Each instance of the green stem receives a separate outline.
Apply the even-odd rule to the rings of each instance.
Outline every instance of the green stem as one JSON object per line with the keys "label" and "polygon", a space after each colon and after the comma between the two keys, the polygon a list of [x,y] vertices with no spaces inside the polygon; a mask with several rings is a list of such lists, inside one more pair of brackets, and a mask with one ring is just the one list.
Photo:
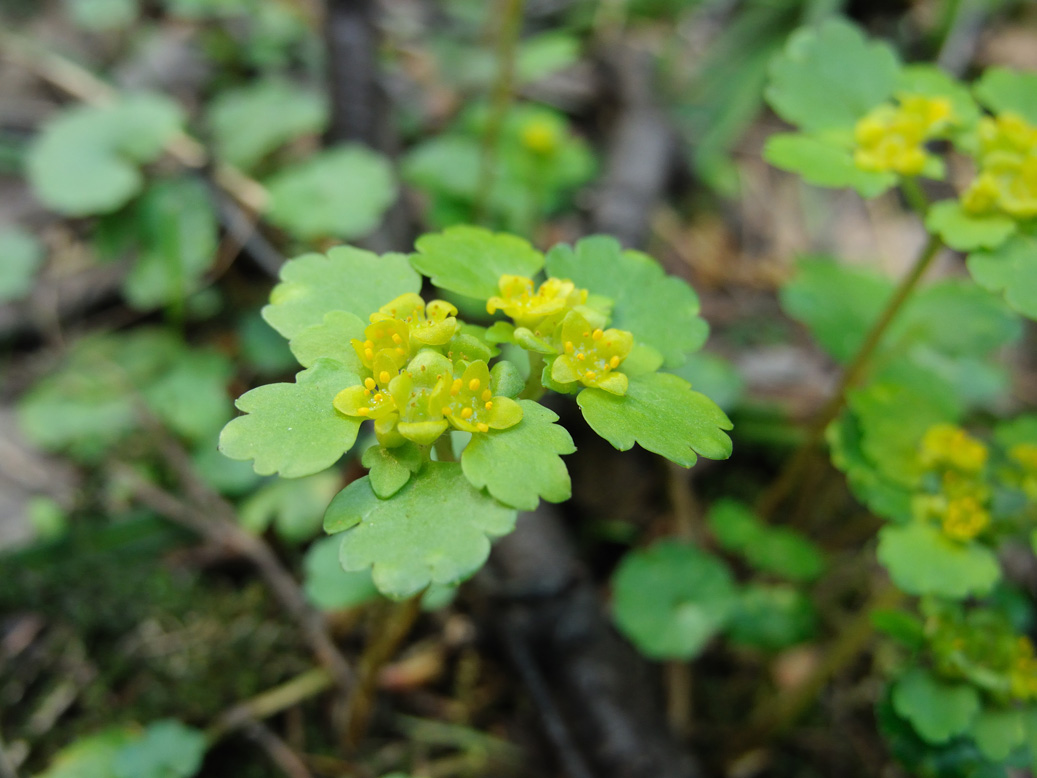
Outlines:
{"label": "green stem", "polygon": [[827,427],[839,414],[846,403],[848,391],[860,380],[889,327],[912,294],[944,244],[938,236],[931,237],[915,261],[910,271],[901,281],[882,313],[873,325],[853,358],[844,371],[834,393],[810,427],[804,440],[778,476],[760,498],[756,507],[758,515],[764,519],[769,519],[798,483]]}
{"label": "green stem", "polygon": [[514,90],[516,51],[522,24],[525,0],[500,0],[503,6],[501,26],[497,46],[498,72],[492,93],[491,106],[481,147],[479,179],[474,211],[474,222],[481,224],[486,221],[494,183],[496,159],[499,139],[504,120],[512,102]]}
{"label": "green stem", "polygon": [[545,362],[542,354],[530,350],[528,353],[530,369],[525,385],[518,398],[537,400],[546,392],[542,384],[542,375]]}
{"label": "green stem", "polygon": [[917,177],[905,177],[901,179],[900,187],[908,204],[917,215],[924,221],[929,209],[929,200],[919,183]]}

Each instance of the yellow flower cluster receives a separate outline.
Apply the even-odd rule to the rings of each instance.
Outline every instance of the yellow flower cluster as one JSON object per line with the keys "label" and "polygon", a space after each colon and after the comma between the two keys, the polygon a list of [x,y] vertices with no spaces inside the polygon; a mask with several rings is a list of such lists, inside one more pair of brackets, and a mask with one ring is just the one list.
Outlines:
{"label": "yellow flower cluster", "polygon": [[400,445],[409,440],[422,445],[429,445],[451,426],[471,433],[484,433],[492,429],[505,429],[518,423],[522,417],[521,406],[511,398],[494,394],[495,383],[484,359],[470,359],[465,351],[470,345],[459,331],[456,307],[444,301],[434,300],[426,304],[419,295],[411,293],[398,297],[370,316],[371,323],[364,331],[364,340],[353,339],[351,343],[365,371],[361,384],[343,389],[333,400],[334,407],[344,415],[373,419],[378,440],[385,448]]}
{"label": "yellow flower cluster", "polygon": [[950,126],[954,120],[951,103],[947,98],[915,95],[902,95],[898,97],[899,105],[882,104],[857,122],[854,131],[855,144],[854,163],[860,169],[872,172],[892,172],[913,177],[923,172],[930,160],[937,159],[925,150],[925,143],[941,136]]}
{"label": "yellow flower cluster", "polygon": [[946,536],[961,543],[973,540],[989,527],[991,519],[987,506],[991,492],[980,476],[988,460],[989,452],[987,446],[956,425],[941,423],[931,427],[923,437],[918,458],[924,467],[939,474],[940,493],[922,497],[916,501],[916,508],[921,517],[935,518]]}
{"label": "yellow flower cluster", "polygon": [[1021,443],[1011,447],[1008,452],[1009,459],[1015,463],[1021,472],[1021,488],[1031,500],[1037,501],[1037,445],[1026,443]]}
{"label": "yellow flower cluster", "polygon": [[1016,654],[1009,674],[1010,684],[1010,689],[1012,696],[1019,700],[1028,701],[1037,699],[1037,657],[1032,642],[1026,637],[1019,637],[1016,646]]}
{"label": "yellow flower cluster", "polygon": [[978,129],[979,141],[978,163],[980,172],[962,197],[962,207],[973,214],[1002,213],[1017,219],[1027,219],[1037,216],[1037,128],[1016,114],[1007,113],[992,117],[981,118]]}
{"label": "yellow flower cluster", "polygon": [[942,423],[929,427],[922,440],[920,456],[922,464],[929,469],[948,468],[968,473],[976,473],[982,470],[985,465],[989,455],[988,449],[982,442],[971,436],[958,426],[952,424]]}
{"label": "yellow flower cluster", "polygon": [[562,141],[562,129],[556,121],[552,121],[545,117],[538,117],[525,122],[520,131],[520,141],[523,147],[535,154],[546,157],[552,155],[560,148]]}
{"label": "yellow flower cluster", "polygon": [[627,376],[617,370],[633,348],[633,335],[629,332],[612,328],[604,329],[607,319],[601,312],[587,306],[588,293],[567,280],[549,278],[534,290],[534,282],[528,278],[504,274],[498,282],[501,294],[488,299],[487,311],[492,314],[501,309],[515,322],[517,335],[523,335],[550,359],[550,379],[560,385],[581,384],[619,395],[625,394],[628,386]]}

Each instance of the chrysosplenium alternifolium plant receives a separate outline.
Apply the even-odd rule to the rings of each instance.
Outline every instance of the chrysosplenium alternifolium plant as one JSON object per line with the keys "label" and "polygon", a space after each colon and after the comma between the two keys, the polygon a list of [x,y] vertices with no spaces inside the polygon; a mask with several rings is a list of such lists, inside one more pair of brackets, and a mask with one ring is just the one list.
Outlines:
{"label": "chrysosplenium alternifolium plant", "polygon": [[[1007,386],[990,356],[1022,334],[1018,319],[997,300],[961,279],[944,280],[919,291],[914,286],[942,245],[967,253],[968,271],[978,286],[999,294],[1013,311],[1037,320],[1037,74],[991,68],[971,88],[930,65],[902,65],[888,44],[869,40],[847,22],[832,21],[796,34],[773,63],[768,98],[775,111],[799,130],[772,136],[765,149],[767,160],[817,186],[853,188],[864,197],[875,197],[897,186],[924,222],[931,239],[895,296],[891,284],[821,260],[802,263],[799,276],[782,291],[787,310],[808,324],[832,355],[848,361],[861,341],[854,327],[857,305],[875,320],[885,304],[895,315],[868,359],[869,376],[848,391],[845,410],[827,429],[834,464],[845,472],[852,490],[885,524],[879,532],[878,557],[901,593],[917,597],[906,609],[876,612],[875,623],[904,646],[880,714],[897,754],[920,774],[969,775],[1037,761],[1037,657],[1023,621],[1005,604],[1010,594],[997,552],[1006,545],[1037,545],[1037,416],[1025,415],[997,423],[989,436],[963,426],[972,411],[983,410],[986,423]],[[951,179],[956,194],[930,204],[917,179]],[[842,296],[848,304],[837,311],[829,302]]]}
{"label": "chrysosplenium alternifolium plant", "polygon": [[[432,583],[456,583],[474,572],[487,558],[490,538],[512,530],[517,510],[532,510],[541,498],[557,503],[570,497],[570,479],[561,457],[576,450],[556,414],[537,402],[546,390],[574,395],[589,426],[621,451],[638,444],[688,468],[701,455],[717,459],[730,455],[729,420],[713,402],[665,369],[679,366],[707,335],[694,292],[644,254],[622,250],[613,239],[597,237],[555,247],[545,256],[519,238],[471,227],[457,227],[418,239],[415,255],[377,255],[348,246],[302,256],[288,262],[264,312],[265,319],[286,338],[303,369],[293,382],[263,386],[246,393],[236,403],[246,414],[227,424],[219,446],[231,459],[253,459],[256,472],[300,478],[329,468],[353,446],[362,424],[369,421],[376,441],[361,456],[369,474],[350,484],[334,498],[324,518],[327,532],[342,532],[341,562],[347,570],[371,569],[376,586],[391,598],[413,595]],[[419,296],[424,275],[467,309],[484,310],[487,326],[463,322],[454,303]]]}

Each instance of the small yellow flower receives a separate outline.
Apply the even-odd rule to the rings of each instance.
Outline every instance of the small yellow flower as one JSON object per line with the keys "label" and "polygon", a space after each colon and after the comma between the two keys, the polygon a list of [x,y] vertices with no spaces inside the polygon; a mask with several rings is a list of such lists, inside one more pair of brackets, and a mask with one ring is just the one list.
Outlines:
{"label": "small yellow flower", "polygon": [[376,419],[380,419],[396,411],[396,405],[389,389],[390,382],[400,373],[397,364],[391,351],[385,349],[376,354],[372,366],[372,375],[364,379],[362,385],[349,387],[338,393],[333,401],[334,407],[345,415]]}
{"label": "small yellow flower", "polygon": [[942,423],[930,427],[923,437],[920,455],[921,462],[926,468],[948,467],[971,473],[978,473],[985,466],[989,453],[987,448],[983,443],[969,435],[961,428],[952,424]]}
{"label": "small yellow flower", "polygon": [[473,433],[484,433],[492,429],[506,429],[518,423],[522,417],[522,407],[510,397],[496,395],[487,364],[482,359],[469,363],[461,376],[448,375],[441,378],[432,394],[431,404],[457,429]]}
{"label": "small yellow flower", "polygon": [[426,305],[423,299],[415,293],[407,293],[396,298],[371,315],[370,320],[374,323],[390,320],[396,320],[406,323],[409,329],[409,339],[416,348],[423,346],[438,346],[449,342],[458,330],[457,308],[444,300],[432,300]]}
{"label": "small yellow flower", "polygon": [[632,333],[616,329],[603,330],[592,326],[580,313],[573,311],[568,314],[562,324],[560,337],[562,349],[551,365],[551,379],[560,384],[569,384],[577,381],[588,387],[598,388],[616,395],[625,395],[628,385],[627,375],[616,371],[634,346]]}
{"label": "small yellow flower", "polygon": [[973,539],[990,525],[990,515],[974,497],[962,497],[949,500],[941,522],[943,532],[952,539],[961,542],[966,542]]}
{"label": "small yellow flower", "polygon": [[534,293],[534,281],[525,277],[505,274],[501,276],[499,283],[501,295],[490,297],[487,303],[487,313],[493,314],[502,309],[518,326],[532,329],[546,318],[586,302],[588,295],[587,290],[577,289],[572,281],[553,278],[547,278]]}
{"label": "small yellow flower", "polygon": [[449,427],[440,406],[431,402],[434,389],[443,379],[452,375],[453,365],[448,358],[432,350],[423,350],[389,383],[389,389],[399,414],[396,430],[405,438],[421,445],[431,445]]}
{"label": "small yellow flower", "polygon": [[1030,700],[1037,699],[1037,657],[1035,657],[1034,646],[1027,637],[1020,637],[1017,642],[1015,659],[1009,673],[1010,689],[1012,696],[1021,700]]}
{"label": "small yellow flower", "polygon": [[1027,219],[1037,216],[1037,128],[1015,114],[1008,113],[981,119],[978,129],[980,147],[978,155],[979,174],[962,197],[962,207],[973,214],[1000,212],[1017,219]]}
{"label": "small yellow flower", "polygon": [[365,340],[352,339],[351,343],[361,362],[367,369],[372,370],[377,355],[382,355],[393,362],[397,369],[406,364],[410,351],[410,330],[405,322],[386,317],[382,320],[373,323],[364,329]]}
{"label": "small yellow flower", "polygon": [[899,106],[885,104],[877,107],[858,122],[854,131],[856,146],[853,160],[859,169],[874,172],[893,172],[913,177],[923,172],[929,162],[935,158],[925,150],[925,143],[942,134],[954,119],[950,101],[945,98],[913,95],[898,96]]}
{"label": "small yellow flower", "polygon": [[557,122],[541,117],[532,119],[525,123],[520,130],[520,141],[522,146],[538,155],[548,156],[556,152],[560,147],[562,142],[561,129]]}

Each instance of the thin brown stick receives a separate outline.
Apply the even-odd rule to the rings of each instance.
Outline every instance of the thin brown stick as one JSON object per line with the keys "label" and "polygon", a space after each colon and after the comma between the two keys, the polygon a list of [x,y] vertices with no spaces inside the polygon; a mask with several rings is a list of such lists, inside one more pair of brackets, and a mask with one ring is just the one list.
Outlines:
{"label": "thin brown stick", "polygon": [[770,518],[795,488],[822,438],[827,427],[841,412],[847,400],[848,391],[861,379],[890,325],[899,313],[944,245],[939,236],[931,236],[908,273],[901,281],[885,308],[869,331],[854,357],[844,371],[834,392],[811,425],[805,438],[793,456],[757,502],[756,511],[762,519]]}
{"label": "thin brown stick", "polygon": [[312,774],[299,755],[294,752],[281,738],[261,722],[251,721],[243,729],[245,734],[259,745],[267,754],[275,765],[289,778],[312,778]]}
{"label": "thin brown stick", "polygon": [[335,681],[324,668],[314,668],[256,696],[235,705],[221,713],[209,727],[206,734],[210,743],[217,742],[229,733],[251,721],[263,720],[292,707],[333,687]]}

